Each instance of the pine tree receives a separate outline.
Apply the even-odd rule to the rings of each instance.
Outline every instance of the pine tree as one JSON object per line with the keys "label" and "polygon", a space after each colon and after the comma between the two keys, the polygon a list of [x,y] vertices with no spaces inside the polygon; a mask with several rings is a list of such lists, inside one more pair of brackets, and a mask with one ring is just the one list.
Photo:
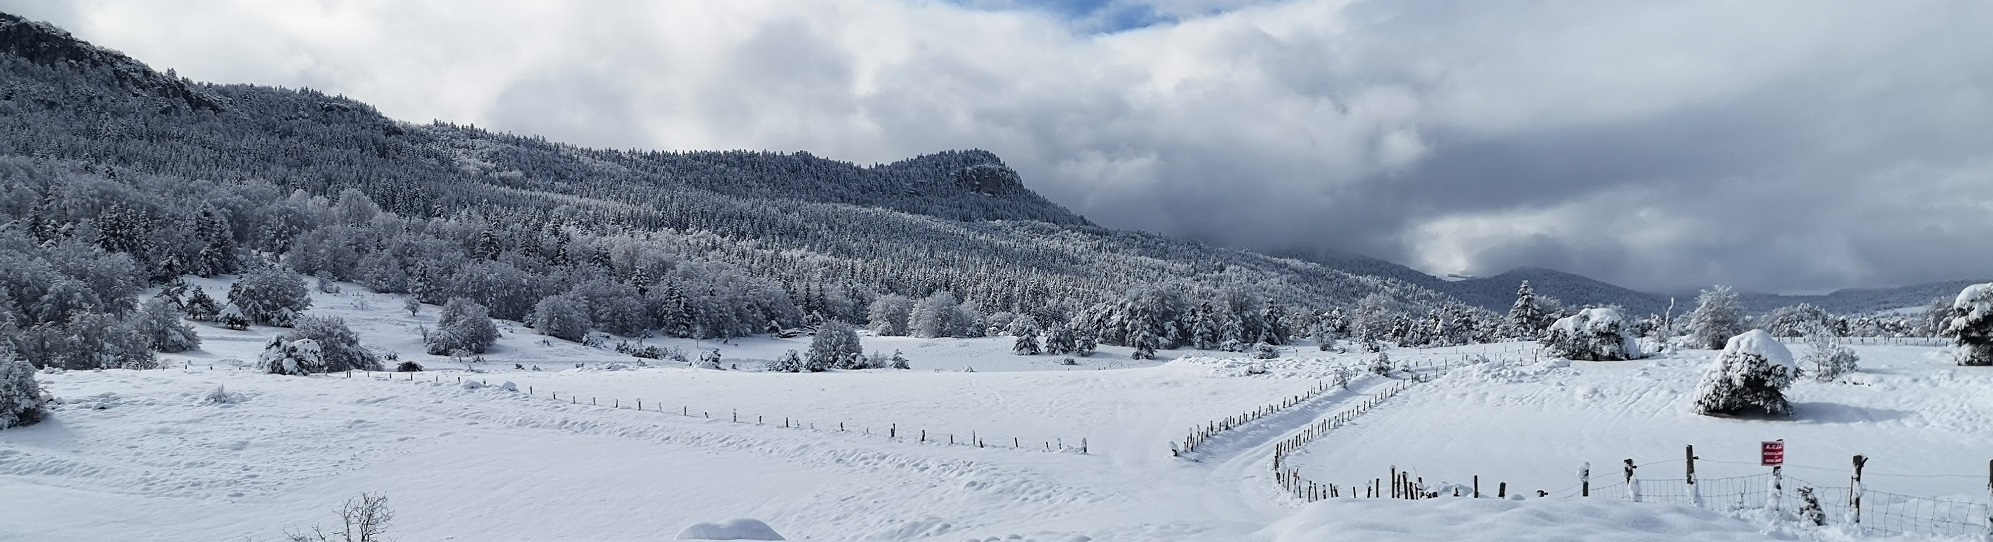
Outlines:
{"label": "pine tree", "polygon": [[1013,345],[1013,353],[1016,355],[1038,355],[1044,353],[1040,345],[1035,326],[1027,326],[1017,335]]}
{"label": "pine tree", "polygon": [[799,354],[795,350],[791,349],[786,351],[769,365],[769,370],[773,372],[791,372],[789,373],[801,372],[804,368],[804,364]]}
{"label": "pine tree", "polygon": [[890,369],[905,370],[910,369],[909,360],[905,358],[902,352],[896,349],[890,360]]}
{"label": "pine tree", "polygon": [[220,312],[220,308],[212,297],[199,285],[194,285],[184,304],[186,314],[188,318],[196,321],[207,322],[215,321]]}
{"label": "pine tree", "polygon": [[1517,297],[1507,317],[1507,324],[1516,336],[1523,339],[1533,339],[1540,333],[1547,322],[1543,309],[1538,303],[1532,287],[1527,280],[1521,282],[1517,292]]}

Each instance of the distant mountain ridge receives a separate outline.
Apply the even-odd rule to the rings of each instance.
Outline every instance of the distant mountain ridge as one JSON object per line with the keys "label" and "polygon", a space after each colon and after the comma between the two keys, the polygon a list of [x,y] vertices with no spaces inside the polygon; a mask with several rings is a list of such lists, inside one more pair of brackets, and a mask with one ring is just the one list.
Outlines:
{"label": "distant mountain ridge", "polygon": [[[1528,280],[1537,295],[1554,297],[1570,306],[1618,305],[1637,315],[1662,314],[1668,309],[1671,294],[1638,291],[1580,275],[1546,268],[1524,267],[1492,276],[1449,281],[1390,261],[1350,254],[1327,252],[1306,253],[1288,252],[1290,256],[1316,262],[1351,273],[1391,278],[1448,294],[1467,304],[1505,313],[1512,305],[1520,283]],[[1814,305],[1837,314],[1858,314],[1925,305],[1935,298],[1950,299],[1966,286],[1989,280],[1952,280],[1885,288],[1851,288],[1820,295],[1789,295],[1743,292],[1738,296],[1747,313],[1759,314],[1802,303]],[[1692,311],[1699,291],[1672,294],[1675,315]]]}

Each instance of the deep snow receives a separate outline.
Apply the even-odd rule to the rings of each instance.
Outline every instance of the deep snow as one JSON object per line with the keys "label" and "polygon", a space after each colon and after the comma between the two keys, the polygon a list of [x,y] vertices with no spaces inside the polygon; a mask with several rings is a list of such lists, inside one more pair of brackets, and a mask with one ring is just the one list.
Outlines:
{"label": "deep snow", "polygon": [[[1168,447],[1190,428],[1300,393],[1340,370],[1364,368],[1374,355],[1294,348],[1275,361],[1211,352],[1165,352],[1165,362],[1128,363],[1114,347],[1066,367],[1055,356],[1011,356],[1009,339],[863,338],[868,351],[904,350],[916,369],[798,374],[700,370],[542,338],[514,323],[501,323],[500,345],[474,373],[447,358],[421,355],[416,325],[433,325],[435,306],[411,318],[395,295],[317,294],[313,313],[344,316],[365,342],[430,366],[424,374],[282,377],[242,369],[278,329],[230,331],[202,325],[203,350],[166,358],[170,370],[41,373],[46,390],[60,398],[48,423],[0,433],[0,540],[280,540],[284,529],[333,524],[333,507],[362,492],[385,493],[398,516],[390,533],[400,540],[666,540],[693,524],[752,517],[792,540],[1258,540],[1389,539],[1750,540],[1845,536],[1783,526],[1737,513],[1603,499],[1332,501],[1305,506],[1279,493],[1267,471],[1273,441],[1362,399],[1376,378],[1251,424],[1188,459],[1170,457]],[[1983,502],[1993,372],[1953,366],[1941,347],[1859,346],[1862,370],[1835,384],[1801,380],[1789,394],[1799,409],[1793,421],[1718,419],[1687,414],[1686,398],[1711,351],[1688,351],[1632,362],[1555,362],[1539,359],[1533,344],[1391,351],[1395,362],[1430,363],[1480,355],[1495,359],[1419,385],[1291,457],[1315,480],[1356,482],[1382,476],[1394,464],[1436,482],[1473,477],[1561,494],[1588,460],[1598,481],[1613,478],[1620,458],[1637,458],[1646,477],[1673,478],[1686,444],[1696,444],[1704,477],[1754,473],[1757,441],[1786,438],[1791,476],[1843,478],[1848,454],[1868,453],[1872,488]],[[687,349],[720,348],[729,364],[806,348],[807,338],[648,342]],[[210,293],[225,292],[226,281],[206,281]],[[762,422],[731,422],[735,409]],[[208,400],[223,385],[232,401]]]}

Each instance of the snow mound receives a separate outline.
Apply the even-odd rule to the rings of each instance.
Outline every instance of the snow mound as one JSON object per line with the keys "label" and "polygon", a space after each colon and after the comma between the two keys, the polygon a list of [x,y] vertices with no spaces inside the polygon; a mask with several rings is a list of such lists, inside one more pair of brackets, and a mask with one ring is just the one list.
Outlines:
{"label": "snow mound", "polygon": [[1570,373],[1570,361],[1558,358],[1546,358],[1536,361],[1531,361],[1527,359],[1495,360],[1465,365],[1449,373],[1446,378],[1459,381],[1479,383],[1510,384],[1541,382],[1545,377],[1557,372]]}
{"label": "snow mound", "polygon": [[1298,378],[1319,379],[1330,378],[1348,371],[1348,363],[1319,358],[1294,357],[1270,359],[1253,359],[1246,357],[1223,357],[1189,356],[1169,361],[1166,366],[1194,367],[1213,376],[1229,377],[1264,376],[1275,378]]}
{"label": "snow mound", "polygon": [[716,523],[696,523],[685,528],[676,535],[675,540],[746,540],[777,541],[785,539],[765,523],[757,519],[739,518]]}
{"label": "snow mound", "polygon": [[1796,373],[1799,367],[1789,349],[1768,333],[1762,330],[1752,330],[1733,337],[1727,341],[1724,351],[1726,353],[1754,354],[1760,356],[1773,366],[1786,368],[1791,372]]}
{"label": "snow mound", "polygon": [[1547,540],[1628,541],[1692,540],[1705,541],[1748,541],[1773,540],[1751,523],[1695,508],[1625,502],[1613,499],[1537,499],[1519,500],[1462,498],[1439,501],[1409,501],[1378,499],[1333,499],[1313,504],[1259,532],[1260,538],[1274,542],[1310,542],[1324,540],[1427,540],[1470,541]]}

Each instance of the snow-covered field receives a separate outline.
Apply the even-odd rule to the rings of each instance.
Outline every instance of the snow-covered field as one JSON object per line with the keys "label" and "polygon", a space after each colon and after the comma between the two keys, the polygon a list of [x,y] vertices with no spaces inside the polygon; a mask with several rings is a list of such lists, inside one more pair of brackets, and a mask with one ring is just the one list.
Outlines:
{"label": "snow-covered field", "polygon": [[[385,493],[398,517],[390,533],[398,540],[669,540],[689,525],[754,517],[792,540],[1516,540],[1757,540],[1849,537],[1845,530],[1815,532],[1747,513],[1607,499],[1333,500],[1304,506],[1278,492],[1268,472],[1272,442],[1387,385],[1374,375],[1215,441],[1192,461],[1168,453],[1191,427],[1290,397],[1371,356],[1297,349],[1274,361],[1241,360],[1210,352],[1163,352],[1162,362],[1126,363],[1126,352],[1112,347],[1067,367],[1051,356],[1013,357],[1007,339],[864,338],[867,350],[904,351],[915,369],[798,374],[701,370],[543,338],[506,322],[499,345],[474,371],[446,358],[420,354],[417,326],[434,324],[435,306],[411,318],[396,295],[318,294],[312,313],[343,316],[366,343],[427,364],[425,374],[281,377],[242,368],[276,329],[234,332],[202,325],[203,350],[165,357],[170,370],[42,373],[45,388],[61,399],[48,422],[0,434],[0,540],[282,540],[284,529],[333,524],[333,507],[363,492]],[[1863,370],[1840,383],[1801,382],[1791,392],[1799,415],[1784,421],[1714,419],[1686,413],[1704,350],[1630,362],[1542,363],[1525,343],[1391,352],[1396,361],[1429,363],[1482,355],[1494,359],[1420,385],[1289,459],[1312,479],[1349,484],[1382,476],[1394,465],[1431,481],[1509,483],[1512,489],[1568,493],[1581,463],[1592,462],[1595,486],[1617,482],[1620,459],[1635,458],[1643,478],[1681,478],[1683,445],[1695,444],[1704,478],[1754,474],[1758,441],[1785,438],[1791,477],[1845,481],[1850,454],[1869,455],[1868,484],[1881,491],[1985,503],[1987,459],[1993,459],[1993,371],[1954,367],[1937,347],[1861,346]],[[687,351],[716,348],[746,370],[808,340],[758,338],[733,341],[650,340]],[[233,403],[207,401],[217,386],[238,395]],[[210,293],[225,291],[226,281],[206,281]]]}

